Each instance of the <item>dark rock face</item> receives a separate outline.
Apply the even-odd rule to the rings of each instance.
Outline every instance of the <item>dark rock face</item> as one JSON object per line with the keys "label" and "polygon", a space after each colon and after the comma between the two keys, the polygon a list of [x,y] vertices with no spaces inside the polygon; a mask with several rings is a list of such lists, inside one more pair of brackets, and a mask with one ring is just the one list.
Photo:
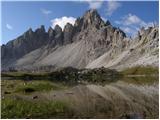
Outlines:
{"label": "dark rock face", "polygon": [[5,45],[4,44],[1,48],[2,52],[2,65],[6,63],[6,64],[11,62],[12,60],[12,62],[17,59],[32,51],[33,50],[34,50],[42,46],[47,44],[48,40],[48,38],[43,25],[42,27],[41,25],[41,28],[38,28],[34,33],[31,28],[27,31],[21,36],[16,39],[9,42]]}
{"label": "dark rock face", "polygon": [[54,29],[55,31],[55,37],[54,42],[55,40],[55,45],[63,45],[63,33],[62,28],[58,25],[56,25]]}
{"label": "dark rock face", "polygon": [[110,21],[108,19],[106,22],[107,27],[109,25],[111,25]]}
{"label": "dark rock face", "polygon": [[56,30],[52,29],[52,27],[49,27],[48,32],[48,33],[49,40],[54,40],[55,35],[55,31]]}
{"label": "dark rock face", "polygon": [[73,32],[74,34],[74,29],[72,25],[73,24],[67,23],[65,27],[64,28],[64,32],[63,30],[64,34],[64,44],[67,44],[72,42]]}
{"label": "dark rock face", "polygon": [[48,45],[52,47],[55,46],[55,39],[54,41],[55,37],[55,31],[56,30],[52,29],[52,27],[49,27],[48,32],[48,42],[49,40]]}

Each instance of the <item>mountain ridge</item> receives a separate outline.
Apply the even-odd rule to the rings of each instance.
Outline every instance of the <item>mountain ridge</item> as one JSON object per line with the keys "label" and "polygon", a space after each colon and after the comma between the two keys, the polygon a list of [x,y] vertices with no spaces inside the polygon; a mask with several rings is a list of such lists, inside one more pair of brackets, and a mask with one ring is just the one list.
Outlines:
{"label": "mountain ridge", "polygon": [[[89,10],[81,17],[77,18],[74,25],[67,23],[63,29],[57,24],[54,29],[50,27],[47,32],[43,25],[39,28],[34,31],[30,28],[22,35],[16,39],[9,42],[5,45],[1,45],[2,61],[2,69],[8,69],[9,67],[13,67],[23,69],[23,68],[30,69],[39,66],[47,66],[51,65],[55,66],[55,68],[71,66],[77,68],[86,68],[105,67],[109,67],[117,69],[121,69],[129,66],[133,62],[128,58],[125,64],[123,62],[126,56],[125,54],[136,55],[143,58],[143,54],[137,53],[143,49],[148,49],[148,47],[143,47],[146,45],[152,45],[148,53],[153,50],[153,51],[157,51],[158,47],[157,45],[159,38],[157,26],[153,27],[149,27],[148,29],[144,29],[144,28],[139,31],[137,36],[134,40],[130,40],[122,30],[118,28],[112,26],[108,20],[104,22],[96,10]],[[156,64],[157,67],[157,52],[156,55],[148,55],[152,58],[156,56],[155,60],[153,60]],[[143,43],[139,51],[134,49],[139,49],[134,46],[139,45]],[[139,60],[139,58],[135,58],[134,62]],[[115,59],[120,60],[115,63]],[[142,64],[134,64],[137,65],[145,65],[141,63]],[[146,61],[145,57],[142,61]],[[146,64],[151,66],[152,64]],[[118,66],[124,66],[122,67],[116,67]],[[121,64],[117,62],[122,62]],[[110,64],[110,65],[105,64],[107,63]]]}

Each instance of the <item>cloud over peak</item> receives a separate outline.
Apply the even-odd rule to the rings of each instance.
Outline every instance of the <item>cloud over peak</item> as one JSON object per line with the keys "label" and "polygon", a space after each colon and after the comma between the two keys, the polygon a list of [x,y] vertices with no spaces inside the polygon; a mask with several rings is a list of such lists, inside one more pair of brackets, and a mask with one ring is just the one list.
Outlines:
{"label": "cloud over peak", "polygon": [[107,9],[106,12],[108,13],[105,13],[109,16],[111,16],[115,10],[116,11],[120,6],[121,8],[121,4],[119,2],[115,1],[108,1],[107,5]]}
{"label": "cloud over peak", "polygon": [[101,8],[102,4],[103,4],[104,0],[79,0],[79,2],[83,3],[87,3],[89,6],[88,5],[89,9],[97,9]]}
{"label": "cloud over peak", "polygon": [[130,13],[129,14],[125,16],[122,18],[124,25],[129,25],[138,24],[142,26],[146,25],[146,23],[137,16]]}
{"label": "cloud over peak", "polygon": [[56,18],[52,20],[51,19],[52,24],[52,28],[53,28],[57,25],[59,25],[63,30],[64,28],[64,26],[68,23],[72,24],[73,26],[74,24],[76,19],[77,18],[64,16],[60,18]]}
{"label": "cloud over peak", "polygon": [[97,1],[89,0],[87,1],[89,5],[90,10],[91,9],[98,9],[102,6],[103,2],[104,1]]}
{"label": "cloud over peak", "polygon": [[133,14],[130,13],[124,16],[119,20],[115,21],[116,24],[120,25],[121,29],[122,29],[127,33],[131,35],[132,35],[136,34],[138,30],[142,27],[145,27],[146,28],[150,26],[153,26],[153,22],[146,22],[142,20],[142,19],[137,16]]}

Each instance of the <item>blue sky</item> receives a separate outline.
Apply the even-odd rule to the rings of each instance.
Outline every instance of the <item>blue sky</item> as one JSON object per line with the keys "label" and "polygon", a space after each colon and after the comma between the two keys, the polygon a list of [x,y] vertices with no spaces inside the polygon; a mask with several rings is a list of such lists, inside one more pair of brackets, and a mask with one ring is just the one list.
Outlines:
{"label": "blue sky", "polygon": [[158,1],[131,1],[133,2],[125,1],[93,1],[89,1],[84,1],[49,1],[33,1],[35,2],[30,1],[22,2],[23,1],[5,2],[3,1],[1,4],[2,13],[1,19],[2,17],[2,33],[1,44],[6,44],[8,41],[13,39],[24,33],[27,29],[31,28],[34,30],[42,25],[45,25],[46,31],[50,25],[54,28],[55,24],[58,24],[63,27],[66,23],[67,22],[74,24],[75,19],[78,17],[83,15],[86,10],[96,8],[104,20],[109,20],[114,26],[119,27],[124,30],[127,34],[128,35],[134,35],[138,29],[142,26],[151,26],[153,22],[159,22],[158,5]]}

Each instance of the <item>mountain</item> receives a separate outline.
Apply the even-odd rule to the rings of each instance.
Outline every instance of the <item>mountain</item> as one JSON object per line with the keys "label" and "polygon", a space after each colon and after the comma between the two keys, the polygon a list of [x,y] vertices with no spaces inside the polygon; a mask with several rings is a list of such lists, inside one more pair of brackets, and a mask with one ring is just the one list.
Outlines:
{"label": "mountain", "polygon": [[[147,29],[142,28],[138,33],[137,37],[132,40],[129,40],[129,42],[126,48],[122,50],[121,49],[119,46],[116,46],[108,51],[104,54],[87,65],[87,68],[95,68],[105,66],[103,67],[111,68],[122,69],[137,66],[145,66],[150,65],[156,67],[158,67],[159,63],[159,48],[158,44],[159,40],[159,30],[158,26],[156,27],[150,27]],[[126,39],[128,39],[127,37]]]}
{"label": "mountain", "polygon": [[6,70],[12,67],[19,69],[33,69],[38,67],[47,66],[53,66],[55,70],[58,68],[70,66],[76,68],[95,68],[104,66],[105,67],[117,69],[123,69],[129,67],[140,65],[147,65],[158,66],[158,51],[159,31],[158,26],[150,27],[147,29],[143,28],[138,32],[137,36],[133,39],[126,37],[126,34],[122,30],[111,25],[109,21],[104,22],[96,10],[89,10],[81,17],[77,18],[74,25],[67,23],[63,31],[60,26],[56,25],[54,29],[50,27],[48,31],[46,32],[43,25],[33,32],[31,28],[22,35],[16,39],[9,42],[5,45],[1,45],[2,57],[2,70]]}

